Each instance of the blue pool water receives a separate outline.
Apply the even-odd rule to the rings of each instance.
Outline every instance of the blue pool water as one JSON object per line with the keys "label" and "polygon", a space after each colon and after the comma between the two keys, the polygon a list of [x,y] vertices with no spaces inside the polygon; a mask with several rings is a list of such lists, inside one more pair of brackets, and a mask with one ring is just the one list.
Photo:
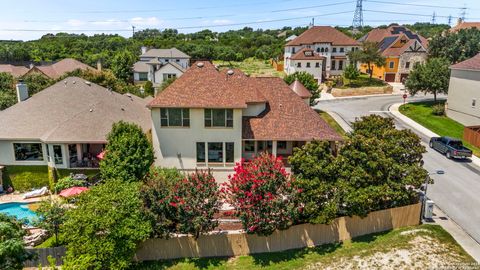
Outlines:
{"label": "blue pool water", "polygon": [[16,217],[18,219],[26,219],[28,223],[31,223],[37,216],[35,212],[31,211],[28,207],[28,203],[20,203],[14,202],[12,203],[8,203],[0,204],[0,213]]}

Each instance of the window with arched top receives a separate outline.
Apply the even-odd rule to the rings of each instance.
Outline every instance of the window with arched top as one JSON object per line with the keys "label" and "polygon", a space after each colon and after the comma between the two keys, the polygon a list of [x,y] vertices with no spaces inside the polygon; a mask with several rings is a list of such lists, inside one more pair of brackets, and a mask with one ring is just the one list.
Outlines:
{"label": "window with arched top", "polygon": [[328,48],[325,48],[325,52],[328,52]]}
{"label": "window with arched top", "polygon": [[317,48],[316,51],[319,52],[320,52],[320,48]]}
{"label": "window with arched top", "polygon": [[321,48],[321,52],[324,52],[325,51],[324,48]]}

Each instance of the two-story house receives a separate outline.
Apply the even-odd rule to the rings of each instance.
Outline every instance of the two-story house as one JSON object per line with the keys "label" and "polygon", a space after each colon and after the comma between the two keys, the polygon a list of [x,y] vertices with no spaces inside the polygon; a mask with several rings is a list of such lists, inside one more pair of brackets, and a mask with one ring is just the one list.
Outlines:
{"label": "two-story house", "polygon": [[359,49],[360,43],[334,28],[330,26],[313,26],[294,39],[288,42],[285,46],[284,59],[285,71],[288,75],[296,72],[305,71],[311,74],[321,83],[324,79],[333,76],[337,76],[342,74],[343,70],[349,63],[347,52]]}
{"label": "two-story house", "polygon": [[215,171],[231,171],[235,163],[245,159],[249,159],[261,152],[267,151],[275,155],[285,158],[292,154],[293,148],[312,140],[338,141],[343,139],[304,101],[310,96],[300,89],[299,82],[292,84],[292,89],[279,77],[249,77],[239,70],[218,70],[212,63],[204,61],[195,63],[179,78],[158,95],[148,106],[151,110],[152,122],[152,139],[156,157],[156,165],[167,167],[174,167],[184,170],[215,168]]}
{"label": "two-story house", "polygon": [[176,78],[181,76],[189,66],[190,60],[190,56],[175,48],[167,49],[147,49],[146,47],[142,47],[142,53],[140,56],[140,60],[135,63],[133,67],[134,77],[134,83],[140,83],[150,81],[156,86],[160,85],[164,81],[171,78]]}
{"label": "two-story house", "polygon": [[[374,29],[358,40],[361,42],[368,41],[378,43],[378,46],[381,53],[386,59],[386,65],[382,67],[373,66],[372,71],[373,77],[389,82],[403,82],[407,78],[409,73],[413,68],[416,63],[421,63],[425,61],[427,57],[427,50],[428,42],[425,38],[403,26],[393,25],[385,29],[381,28]],[[363,62],[360,66],[360,71],[369,74],[368,65]]]}

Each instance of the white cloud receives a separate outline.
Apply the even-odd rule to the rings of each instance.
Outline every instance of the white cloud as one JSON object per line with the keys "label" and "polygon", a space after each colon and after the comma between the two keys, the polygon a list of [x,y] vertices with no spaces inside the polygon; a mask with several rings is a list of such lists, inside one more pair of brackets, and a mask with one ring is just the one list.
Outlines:
{"label": "white cloud", "polygon": [[120,21],[116,19],[107,19],[109,20],[97,21],[93,21],[91,22],[93,25],[110,26],[117,25],[121,25],[125,22]]}
{"label": "white cloud", "polygon": [[70,19],[66,22],[67,24],[67,25],[75,27],[85,25],[86,23],[86,22],[76,19]]}
{"label": "white cloud", "polygon": [[163,21],[162,21],[156,17],[150,17],[146,18],[140,17],[136,17],[129,20],[131,24],[139,26],[157,26],[161,24],[162,24]]}
{"label": "white cloud", "polygon": [[212,23],[216,25],[221,25],[234,23],[233,22],[232,20],[224,19],[215,19],[217,20],[213,20]]}

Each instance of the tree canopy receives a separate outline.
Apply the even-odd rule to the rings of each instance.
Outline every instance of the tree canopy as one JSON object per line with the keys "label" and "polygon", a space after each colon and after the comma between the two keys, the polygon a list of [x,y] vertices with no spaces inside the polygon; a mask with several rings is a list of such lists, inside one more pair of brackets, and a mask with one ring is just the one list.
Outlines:
{"label": "tree canopy", "polygon": [[471,58],[480,52],[480,30],[476,28],[471,28],[469,29],[462,29],[456,32],[447,32],[443,35],[437,35],[430,40],[428,45],[429,47],[429,57],[434,58],[446,58],[450,64],[452,64]]}
{"label": "tree canopy", "polygon": [[150,167],[154,160],[153,148],[141,127],[135,124],[121,121],[113,124],[111,132],[107,136],[107,140],[106,153],[104,158],[100,163],[100,171],[103,179],[120,179],[128,182],[141,181],[148,172]]}
{"label": "tree canopy", "polygon": [[9,270],[14,270],[23,269],[23,262],[32,258],[33,256],[25,249],[23,240],[23,236],[26,234],[24,229],[22,227],[22,222],[12,217],[6,215],[0,212],[0,269]]}
{"label": "tree canopy", "polygon": [[405,82],[405,85],[411,95],[414,95],[420,92],[434,94],[434,101],[436,101],[438,94],[442,93],[447,94],[448,90],[450,73],[448,60],[441,58],[430,58],[424,63],[419,63],[415,65],[409,76]]}

